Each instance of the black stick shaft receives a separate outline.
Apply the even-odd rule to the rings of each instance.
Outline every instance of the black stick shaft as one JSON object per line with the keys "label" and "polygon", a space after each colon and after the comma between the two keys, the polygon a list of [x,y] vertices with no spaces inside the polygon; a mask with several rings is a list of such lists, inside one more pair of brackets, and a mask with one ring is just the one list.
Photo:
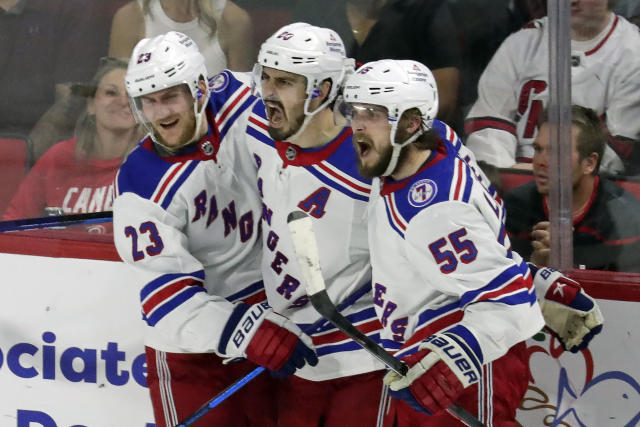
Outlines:
{"label": "black stick shaft", "polygon": [[90,224],[95,223],[108,222],[112,220],[113,214],[110,210],[104,212],[100,212],[43,217],[4,221],[0,221],[0,232],[19,231],[37,229],[41,229],[57,227],[69,225]]}
{"label": "black stick shaft", "polygon": [[335,326],[350,337],[375,357],[398,374],[405,376],[408,370],[407,365],[387,352],[369,337],[360,331],[343,316],[335,307],[331,301],[326,291],[323,291],[310,296],[311,303],[318,312]]}

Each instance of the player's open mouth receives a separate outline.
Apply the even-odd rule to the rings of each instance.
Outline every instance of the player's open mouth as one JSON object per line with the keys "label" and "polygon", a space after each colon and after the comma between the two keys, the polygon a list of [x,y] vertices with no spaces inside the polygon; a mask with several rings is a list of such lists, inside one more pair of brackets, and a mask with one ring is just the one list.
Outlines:
{"label": "player's open mouth", "polygon": [[179,120],[180,119],[176,118],[174,119],[169,121],[159,122],[159,123],[162,128],[167,130],[172,128],[176,126]]}
{"label": "player's open mouth", "polygon": [[352,140],[357,153],[360,158],[366,157],[370,153],[372,148],[372,144],[366,137],[362,136],[354,136]]}
{"label": "player's open mouth", "polygon": [[266,101],[265,103],[267,115],[269,122],[270,126],[275,127],[279,127],[284,123],[285,119],[284,109],[283,109],[281,104],[276,102],[270,101]]}

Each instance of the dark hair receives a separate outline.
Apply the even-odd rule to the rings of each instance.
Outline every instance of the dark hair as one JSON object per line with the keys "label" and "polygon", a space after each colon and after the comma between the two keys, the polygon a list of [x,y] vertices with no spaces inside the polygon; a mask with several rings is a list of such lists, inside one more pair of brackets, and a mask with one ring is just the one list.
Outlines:
{"label": "dark hair", "polygon": [[[599,169],[604,152],[606,141],[606,135],[603,128],[603,124],[596,112],[589,108],[577,105],[572,105],[572,125],[578,126],[579,132],[577,139],[577,149],[579,156],[579,160],[583,160],[595,152],[598,156],[597,163],[592,174],[597,174]],[[548,109],[544,109],[540,117],[538,124],[540,126],[548,121]]]}
{"label": "dark hair", "polygon": [[[79,158],[90,158],[95,145],[96,129],[96,120],[95,115],[89,114],[88,109],[85,107],[76,122],[75,129],[75,135],[77,139],[76,146],[76,156]],[[126,60],[110,57],[100,58],[100,62],[97,70],[90,82],[85,84],[75,84],[71,87],[73,95],[83,96],[87,98],[93,98],[101,81],[106,74],[116,69],[127,69],[128,64]]]}
{"label": "dark hair", "polygon": [[422,118],[422,114],[418,108],[410,108],[403,113],[398,124],[398,134],[401,135],[401,139],[405,139],[409,137],[409,135],[404,135],[402,129],[405,122],[412,116],[421,118],[421,126],[424,132],[411,144],[422,150],[432,150],[437,148],[439,139],[436,133],[433,129],[427,129],[427,125]]}
{"label": "dark hair", "polygon": [[501,177],[499,168],[494,165],[487,162],[483,160],[478,160],[477,163],[478,165],[498,194],[499,196],[503,196],[504,188],[503,183]]}

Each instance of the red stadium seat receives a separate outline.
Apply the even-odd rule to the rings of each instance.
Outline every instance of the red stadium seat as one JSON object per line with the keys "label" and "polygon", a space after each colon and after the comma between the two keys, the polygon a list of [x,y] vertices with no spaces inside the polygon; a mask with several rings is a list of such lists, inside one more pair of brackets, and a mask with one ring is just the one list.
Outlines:
{"label": "red stadium seat", "polygon": [[623,187],[626,190],[631,193],[639,199],[640,199],[640,181],[639,182],[636,177],[636,179],[634,180],[622,179],[616,180],[616,183]]}
{"label": "red stadium seat", "polygon": [[533,180],[533,176],[531,171],[521,170],[522,169],[500,168],[500,175],[502,187],[502,192],[503,194],[509,191],[514,188]]}
{"label": "red stadium seat", "polygon": [[0,214],[4,213],[6,208],[16,191],[21,181],[25,177],[27,166],[27,145],[25,140],[12,138],[0,138]]}
{"label": "red stadium seat", "polygon": [[[502,183],[503,193],[507,192],[534,179],[531,171],[527,171],[516,169],[503,168],[505,169],[500,169],[500,176]],[[616,183],[635,196],[640,200],[640,180],[637,178],[622,177],[614,180]]]}

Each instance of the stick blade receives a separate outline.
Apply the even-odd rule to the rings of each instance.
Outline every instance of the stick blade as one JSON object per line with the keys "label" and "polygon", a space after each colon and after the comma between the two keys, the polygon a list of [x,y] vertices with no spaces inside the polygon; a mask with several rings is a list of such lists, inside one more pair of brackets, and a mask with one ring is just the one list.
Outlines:
{"label": "stick blade", "polygon": [[305,287],[308,295],[311,296],[326,289],[320,266],[319,253],[316,239],[311,218],[304,212],[296,209],[289,214],[287,220],[297,260],[305,282]]}
{"label": "stick blade", "polygon": [[290,212],[287,218],[287,223],[290,223],[297,220],[303,219],[309,217],[307,216],[309,215],[302,211],[298,210],[295,210]]}

